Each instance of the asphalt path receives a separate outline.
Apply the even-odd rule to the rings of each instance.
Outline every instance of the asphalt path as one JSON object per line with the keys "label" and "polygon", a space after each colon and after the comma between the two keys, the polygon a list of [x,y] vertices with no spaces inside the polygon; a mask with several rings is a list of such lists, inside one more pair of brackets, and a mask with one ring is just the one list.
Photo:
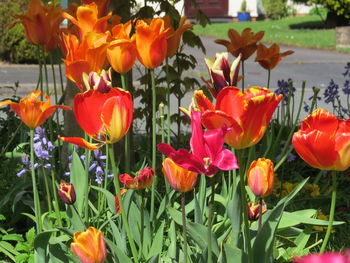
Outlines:
{"label": "asphalt path", "polygon": [[[293,50],[295,53],[285,58],[281,62],[271,73],[270,89],[274,91],[277,87],[277,80],[285,80],[292,79],[297,90],[297,98],[300,94],[301,85],[302,81],[306,81],[306,99],[312,95],[312,87],[314,86],[321,89],[321,96],[332,79],[342,88],[345,79],[343,73],[347,62],[350,62],[350,54],[346,54],[334,51],[301,48],[281,46],[281,51]],[[34,89],[37,83],[38,77],[38,65],[12,65],[0,63],[0,100],[12,93],[8,86],[13,86],[16,81],[20,83],[16,93],[20,96],[24,96]],[[187,75],[198,77],[203,76],[208,78],[204,57],[214,58],[216,53],[225,51],[225,47],[214,42],[214,38],[202,37],[202,41],[206,49],[206,54],[196,48],[187,48],[187,52],[195,56],[198,62],[197,67],[192,71],[186,72]],[[267,82],[267,71],[254,62],[255,54],[245,62],[245,79],[246,87],[253,86],[266,86]],[[188,93],[182,100],[182,106],[188,106],[191,100],[192,93]],[[50,66],[48,72],[50,88],[53,87],[53,80]],[[58,73],[58,67],[56,67],[56,80],[59,84],[60,77]],[[134,73],[135,78],[134,85],[138,85],[138,74]],[[173,102],[172,111],[176,112],[175,102]],[[230,56],[230,61],[233,61],[234,57]],[[320,105],[326,108],[330,105]]]}

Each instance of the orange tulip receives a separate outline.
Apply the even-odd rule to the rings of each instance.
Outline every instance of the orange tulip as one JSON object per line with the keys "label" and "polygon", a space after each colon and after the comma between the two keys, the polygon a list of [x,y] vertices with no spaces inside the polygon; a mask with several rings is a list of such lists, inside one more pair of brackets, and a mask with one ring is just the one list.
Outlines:
{"label": "orange tulip", "polygon": [[231,28],[228,32],[228,36],[230,40],[230,41],[225,40],[221,39],[215,40],[216,43],[226,46],[228,52],[230,52],[233,56],[238,57],[240,53],[241,55],[242,53],[242,59],[243,61],[247,59],[256,51],[257,47],[257,42],[261,40],[262,39],[264,35],[264,31],[259,31],[259,32],[255,34],[251,32],[251,28],[245,28],[242,32],[241,36],[236,30],[232,29]]}
{"label": "orange tulip", "polygon": [[274,183],[274,166],[271,160],[263,158],[259,158],[257,161],[253,161],[250,166],[247,173],[248,185],[254,194],[258,197],[262,198],[268,196],[272,192]]}
{"label": "orange tulip", "polygon": [[103,238],[103,233],[93,227],[89,227],[85,232],[78,232],[74,233],[74,240],[71,244],[71,249],[76,256],[80,259],[82,263],[100,263],[104,262],[107,256],[105,242]]}
{"label": "orange tulip", "polygon": [[138,20],[136,26],[136,31],[135,35],[138,58],[143,65],[148,68],[152,69],[157,67],[161,65],[166,56],[167,52],[167,41],[168,31],[165,27],[163,19],[159,18],[154,18],[149,25],[143,20]]}
{"label": "orange tulip", "polygon": [[133,101],[130,93],[118,88],[113,88],[108,91],[101,92],[98,90],[90,90],[76,95],[74,99],[74,113],[78,123],[80,126],[90,137],[99,142],[100,143],[90,143],[83,139],[78,137],[59,137],[60,140],[75,144],[86,149],[95,150],[106,144],[111,144],[120,140],[127,132],[132,122],[133,114]]}
{"label": "orange tulip", "polygon": [[90,32],[101,33],[105,33],[108,25],[107,21],[112,17],[111,13],[103,17],[99,18],[99,11],[98,7],[95,2],[88,4],[84,4],[78,7],[76,11],[76,18],[66,12],[63,13],[63,17],[69,20],[80,29],[80,38],[82,41],[86,34]]}
{"label": "orange tulip", "polygon": [[166,17],[163,17],[165,29],[169,30],[168,31],[167,46],[167,52],[166,56],[169,57],[173,56],[176,52],[179,47],[181,39],[182,36],[185,31],[192,28],[193,26],[194,25],[190,24],[185,16],[181,17],[178,27],[176,30],[172,27],[171,23],[170,18],[169,16],[164,16]]}
{"label": "orange tulip", "polygon": [[31,43],[35,45],[41,45],[46,51],[50,51],[54,50],[57,44],[58,40],[59,26],[63,20],[61,7],[55,7],[54,1],[48,6],[43,5],[40,0],[30,0],[27,13],[23,14],[18,14],[12,15],[16,18],[19,18],[25,29],[26,39]]}
{"label": "orange tulip", "polygon": [[110,1],[111,0],[81,0],[82,4],[85,5],[89,4],[94,3],[97,5],[98,9],[98,13],[99,17],[101,17],[107,15],[109,5]]}
{"label": "orange tulip", "polygon": [[267,70],[271,70],[277,66],[277,65],[284,57],[294,53],[295,52],[291,50],[285,51],[287,52],[280,53],[280,46],[274,43],[269,48],[262,44],[259,44],[257,50],[257,55],[255,61],[259,63],[261,66]]}
{"label": "orange tulip", "polygon": [[25,98],[21,99],[19,103],[13,102],[11,100],[7,100],[0,103],[0,107],[6,105],[10,105],[12,109],[28,127],[33,129],[43,124],[54,112],[58,108],[66,110],[70,110],[71,108],[67,106],[57,105],[51,105],[50,98],[49,96],[45,94],[46,102],[38,100],[38,98],[41,94],[41,91],[37,90],[32,92]]}
{"label": "orange tulip", "polygon": [[236,149],[241,149],[249,147],[259,142],[264,135],[273,113],[279,103],[282,99],[283,95],[276,95],[265,88],[257,87],[251,87],[243,94],[240,89],[234,87],[226,87],[218,93],[215,106],[209,101],[202,91],[195,91],[194,101],[196,108],[202,112],[202,123],[209,130],[219,128],[225,125],[231,129],[225,136],[225,142],[232,147]]}
{"label": "orange tulip", "polygon": [[298,132],[295,132],[293,136],[292,143],[296,151],[302,159],[312,167],[324,170],[333,170],[344,171],[350,167],[350,120],[337,119],[337,117],[331,113],[323,109],[318,109],[304,119]]}
{"label": "orange tulip", "polygon": [[107,58],[110,64],[115,71],[121,74],[127,73],[133,66],[135,62],[137,56],[137,52],[135,42],[135,38],[130,39],[130,34],[132,26],[131,21],[124,24],[117,25],[112,28],[112,36],[114,40],[111,41],[107,49]]}
{"label": "orange tulip", "polygon": [[78,37],[72,34],[62,34],[62,43],[61,48],[66,57],[64,60],[66,67],[66,74],[67,78],[74,82],[81,91],[85,90],[84,89],[83,73],[89,74],[91,72],[95,72],[100,73],[102,69],[106,59],[106,53],[108,34],[100,34],[91,32],[91,33],[86,34],[86,36],[81,43],[78,39]]}
{"label": "orange tulip", "polygon": [[163,162],[163,167],[162,171],[164,175],[169,183],[171,187],[177,191],[183,192],[187,192],[193,189],[194,188],[197,181],[197,176],[199,175],[195,172],[194,172],[184,169],[179,166],[175,164],[173,160],[169,158],[166,158]]}
{"label": "orange tulip", "polygon": [[123,174],[119,176],[120,181],[123,183],[126,188],[131,189],[140,190],[148,188],[152,185],[154,176],[154,172],[153,168],[147,167],[137,173],[137,176],[133,178],[128,174]]}

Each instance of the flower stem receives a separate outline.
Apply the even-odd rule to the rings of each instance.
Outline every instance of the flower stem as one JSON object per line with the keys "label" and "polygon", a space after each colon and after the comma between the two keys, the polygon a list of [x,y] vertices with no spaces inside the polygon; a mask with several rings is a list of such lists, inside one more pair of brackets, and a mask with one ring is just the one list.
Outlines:
{"label": "flower stem", "polygon": [[210,179],[211,187],[211,195],[209,203],[209,207],[208,224],[208,231],[207,235],[208,241],[208,263],[212,263],[212,225],[213,221],[214,205],[215,188],[215,184],[214,179]]}
{"label": "flower stem", "polygon": [[80,221],[86,230],[86,226],[76,207],[75,204],[72,204],[72,206],[78,217]]}
{"label": "flower stem", "polygon": [[[150,69],[151,80],[152,98],[152,167],[156,173],[156,92],[155,81],[154,70]],[[152,223],[154,216],[155,189],[156,183],[155,181],[152,185],[151,190],[151,204],[150,219]]]}
{"label": "flower stem", "polygon": [[167,87],[166,91],[167,105],[167,143],[170,144],[171,142],[171,121],[170,116],[171,118],[170,111],[170,93],[171,95],[170,87],[169,70],[169,65],[168,56],[166,59],[166,75]]}
{"label": "flower stem", "polygon": [[258,233],[260,233],[262,228],[262,213],[263,199],[261,198],[259,198],[259,211],[258,226]]}
{"label": "flower stem", "polygon": [[270,84],[271,70],[268,70],[268,74],[267,87],[269,90]]}
{"label": "flower stem", "polygon": [[138,259],[140,260],[142,255],[143,244],[144,230],[144,205],[143,194],[143,190],[139,191],[140,199],[140,243]]}
{"label": "flower stem", "polygon": [[45,190],[47,195],[47,202],[48,204],[49,216],[52,212],[52,207],[51,196],[48,183],[46,172],[44,167],[42,167],[43,177],[45,186]]}
{"label": "flower stem", "polygon": [[242,77],[243,75],[242,82],[242,92],[244,92],[244,80],[245,76],[244,67],[244,60],[241,61]]}
{"label": "flower stem", "polygon": [[59,227],[62,227],[62,221],[59,207],[59,203],[57,193],[56,178],[55,170],[53,169],[51,169],[51,177],[52,189],[54,197],[54,208],[58,222]]}
{"label": "flower stem", "polygon": [[[129,174],[130,174],[130,138],[129,133],[126,133],[125,137],[125,145],[124,143],[125,151],[125,172]],[[127,75],[125,74],[120,74],[121,78],[122,88],[127,91],[128,91],[128,84]]]}
{"label": "flower stem", "polygon": [[326,234],[320,250],[320,254],[324,252],[330,236],[332,229],[334,219],[335,207],[336,204],[337,186],[336,172],[333,172],[332,175],[332,193],[331,206],[330,210],[329,221]]}
{"label": "flower stem", "polygon": [[37,233],[41,233],[42,229],[41,218],[41,213],[39,197],[36,180],[35,174],[34,163],[34,140],[33,142],[34,136],[34,129],[30,129],[30,148],[31,168],[31,173],[33,190],[34,200],[34,207],[36,222],[36,227]]}
{"label": "flower stem", "polygon": [[126,232],[130,245],[133,257],[134,262],[137,263],[138,261],[138,255],[134,241],[134,240],[131,233],[127,218],[125,212],[121,194],[120,190],[120,186],[118,177],[118,173],[117,169],[113,150],[113,147],[110,143],[108,146],[109,155],[111,163],[113,174],[116,179],[114,181],[117,195],[119,200],[120,210],[124,227],[125,227]]}
{"label": "flower stem", "polygon": [[186,217],[185,200],[185,192],[183,192],[181,196],[181,201],[182,217],[183,231],[184,249],[183,247],[184,253],[184,263],[187,263],[188,261],[187,241],[187,234]]}
{"label": "flower stem", "polygon": [[[89,212],[89,206],[88,202],[89,198],[89,186],[88,188],[89,182],[89,167],[90,163],[91,151],[86,149],[85,149],[85,176],[86,184],[85,182],[86,187],[85,192],[85,208],[84,213],[85,217],[85,221],[88,222]],[[88,140],[87,134],[85,132],[85,140]],[[89,142],[91,142],[91,140],[89,137]]]}

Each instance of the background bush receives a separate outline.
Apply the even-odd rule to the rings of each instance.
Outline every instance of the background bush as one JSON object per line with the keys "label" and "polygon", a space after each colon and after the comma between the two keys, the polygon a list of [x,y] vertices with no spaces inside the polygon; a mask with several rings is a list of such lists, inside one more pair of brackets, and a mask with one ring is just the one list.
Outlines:
{"label": "background bush", "polygon": [[282,17],[284,17],[288,15],[287,2],[287,0],[264,0],[262,1],[263,5],[263,9],[264,7],[266,17],[270,18],[271,19],[278,19]]}
{"label": "background bush", "polygon": [[38,60],[36,60],[37,47],[27,42],[25,36],[24,29],[22,25],[18,24],[10,29],[8,29],[12,26],[16,19],[11,16],[13,14],[23,13],[29,1],[30,0],[1,0],[0,3],[0,60],[12,63],[34,63]]}

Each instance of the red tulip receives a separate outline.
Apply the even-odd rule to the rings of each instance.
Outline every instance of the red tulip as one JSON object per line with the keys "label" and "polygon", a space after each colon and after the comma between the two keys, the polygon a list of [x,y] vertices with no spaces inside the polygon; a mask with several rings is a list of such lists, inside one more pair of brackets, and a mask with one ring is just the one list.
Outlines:
{"label": "red tulip", "polygon": [[266,213],[268,211],[267,208],[266,204],[263,200],[262,202],[262,210],[261,215],[260,214],[259,209],[260,211],[260,206],[259,202],[249,202],[248,205],[248,219],[251,221],[256,221],[258,220],[260,216]]}
{"label": "red tulip", "polygon": [[337,117],[331,113],[323,109],[318,109],[304,119],[299,130],[293,136],[292,142],[296,151],[302,159],[312,167],[324,170],[333,170],[344,171],[350,167],[350,120],[337,119]]}
{"label": "red tulip", "polygon": [[184,149],[174,150],[170,145],[163,143],[158,144],[158,150],[166,156],[170,158],[178,165],[184,169],[209,176],[215,175],[219,169],[227,171],[228,170],[239,169],[235,155],[230,151],[223,148],[225,134],[228,130],[225,126],[220,128],[205,132],[203,132],[201,121],[201,113],[193,111],[191,115],[192,131],[192,135],[190,143],[191,149],[191,153]]}
{"label": "red tulip", "polygon": [[154,171],[151,167],[147,167],[138,172],[137,176],[133,178],[128,174],[123,174],[119,176],[120,181],[123,183],[126,188],[131,189],[139,190],[147,188],[151,186],[153,182],[154,175]]}
{"label": "red tulip", "polygon": [[219,128],[225,125],[231,129],[225,134],[225,142],[232,147],[236,149],[241,149],[249,147],[259,142],[264,135],[273,113],[279,103],[282,99],[283,95],[276,95],[265,88],[257,87],[251,87],[243,94],[240,89],[233,87],[226,87],[218,93],[215,106],[209,101],[201,91],[195,92],[194,100],[197,108],[203,113],[202,118],[203,125],[209,130]]}
{"label": "red tulip", "polygon": [[58,191],[58,194],[62,201],[66,204],[71,205],[75,203],[76,199],[75,191],[74,188],[73,184],[65,182],[66,181],[62,180],[61,179]]}

